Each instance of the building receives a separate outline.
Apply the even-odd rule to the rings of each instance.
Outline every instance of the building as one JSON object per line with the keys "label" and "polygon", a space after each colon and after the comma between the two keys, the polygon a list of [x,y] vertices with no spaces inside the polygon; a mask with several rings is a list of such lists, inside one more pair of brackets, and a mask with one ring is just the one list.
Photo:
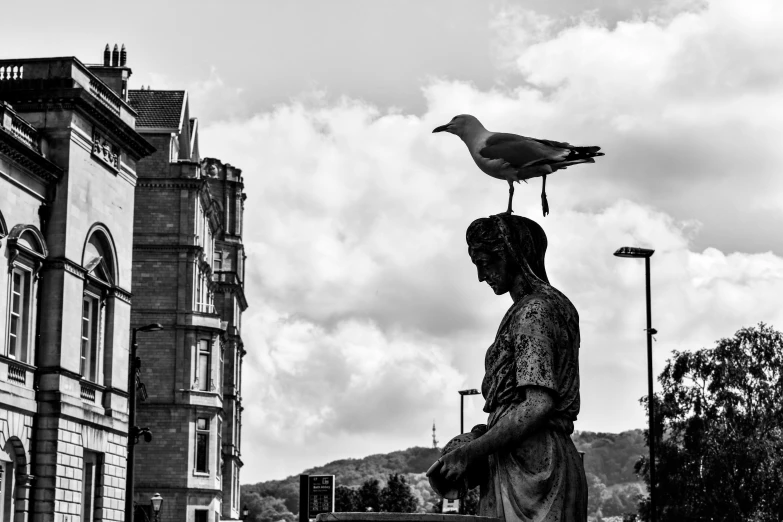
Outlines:
{"label": "building", "polygon": [[242,241],[243,184],[240,170],[218,160],[200,157],[197,119],[191,118],[187,91],[130,90],[128,99],[138,113],[136,128],[157,150],[138,164],[134,226],[132,326],[137,327],[158,323],[165,329],[140,337],[138,353],[142,361],[141,376],[149,397],[138,406],[137,425],[150,427],[153,433],[152,443],[137,446],[135,473],[135,499],[144,510],[147,501],[156,491],[166,499],[160,516],[166,521],[207,522],[240,518],[239,493],[241,408],[240,387],[241,362],[244,352],[241,336],[241,315],[247,306],[243,289],[245,256]]}
{"label": "building", "polygon": [[125,52],[115,49],[101,65],[87,66],[74,57],[0,61],[0,265],[0,465],[2,485],[0,492],[0,522],[123,521],[128,423],[128,351],[131,310],[131,269],[136,163],[155,149],[135,130],[136,111],[128,104],[125,94],[131,70],[125,66]]}
{"label": "building", "polygon": [[133,391],[141,399],[136,426],[149,426],[153,440],[135,445],[137,521],[143,520],[153,493],[164,496],[162,520],[205,522],[239,518],[239,491],[241,406],[240,381],[242,355],[241,313],[247,306],[243,290],[244,254],[241,233],[244,196],[241,171],[218,160],[200,158],[197,120],[190,118],[186,91],[129,91],[125,48],[105,48],[103,64],[86,65],[74,57],[0,60],[0,331],[0,522],[122,522],[125,518],[129,417],[129,356],[131,329],[160,322],[165,330],[138,333],[141,377],[147,388]]}

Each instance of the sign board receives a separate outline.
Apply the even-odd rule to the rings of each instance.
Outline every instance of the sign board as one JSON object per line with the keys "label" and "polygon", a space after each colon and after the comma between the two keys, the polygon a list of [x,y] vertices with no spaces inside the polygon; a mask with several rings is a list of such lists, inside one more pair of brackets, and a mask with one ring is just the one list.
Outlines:
{"label": "sign board", "polygon": [[334,512],[335,490],[335,475],[320,475],[318,476],[308,476],[306,492],[307,496],[307,511],[309,519],[314,519],[318,514]]}
{"label": "sign board", "polygon": [[459,499],[452,500],[446,499],[444,497],[442,505],[442,513],[452,513],[459,514]]}

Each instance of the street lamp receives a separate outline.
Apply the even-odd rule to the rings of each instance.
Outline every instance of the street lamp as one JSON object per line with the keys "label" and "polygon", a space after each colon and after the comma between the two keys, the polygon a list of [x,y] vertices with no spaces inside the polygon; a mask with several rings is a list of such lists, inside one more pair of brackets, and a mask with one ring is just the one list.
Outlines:
{"label": "street lamp", "polygon": [[155,493],[153,497],[151,497],[151,504],[155,519],[155,522],[158,522],[160,510],[163,502],[163,497],[159,493]]}
{"label": "street lamp", "polygon": [[149,428],[140,429],[136,425],[136,398],[138,378],[138,374],[140,367],[140,361],[137,355],[137,332],[146,332],[159,331],[163,329],[159,323],[154,323],[132,329],[131,351],[130,355],[128,380],[129,408],[127,455],[125,518],[126,522],[133,522],[134,470],[134,446],[142,435],[147,443],[152,439]]}
{"label": "street lamp", "polygon": [[657,333],[656,329],[652,328],[651,323],[651,301],[650,278],[650,258],[653,254],[655,250],[635,247],[621,247],[613,254],[618,257],[631,258],[643,258],[645,262],[646,297],[647,341],[648,385],[649,438],[650,448],[650,518],[651,522],[655,522],[656,516],[654,497],[654,491],[656,482],[655,477],[655,449],[654,424],[653,379],[652,340],[652,336]]}
{"label": "street lamp", "polygon": [[475,389],[468,389],[466,390],[459,390],[458,392],[461,397],[461,405],[460,410],[461,414],[460,419],[460,434],[464,433],[464,397],[467,395],[476,395],[481,393]]}
{"label": "street lamp", "polygon": [[242,519],[243,521],[247,519],[249,512],[247,505],[246,504],[243,506],[242,515]]}

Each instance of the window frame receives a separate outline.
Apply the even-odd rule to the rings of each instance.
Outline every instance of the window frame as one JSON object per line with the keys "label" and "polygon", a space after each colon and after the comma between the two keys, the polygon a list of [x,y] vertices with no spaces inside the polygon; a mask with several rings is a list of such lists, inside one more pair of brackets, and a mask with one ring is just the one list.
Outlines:
{"label": "window frame", "polygon": [[[36,276],[35,269],[16,261],[9,272],[7,327],[6,345],[5,354],[8,358],[31,366],[34,359],[34,330],[36,295]],[[20,278],[19,308],[15,314],[14,308],[16,280],[17,274]],[[15,319],[18,321],[16,334],[13,331],[12,326]],[[14,341],[12,347],[12,336]],[[20,333],[22,338],[20,343]]]}
{"label": "window frame", "polygon": [[[201,475],[210,475],[209,465],[210,461],[209,455],[210,451],[210,429],[211,425],[209,417],[197,415],[194,425],[195,429],[194,452],[194,474]],[[204,442],[203,446],[205,454],[203,456],[203,469],[199,469],[199,457],[200,437],[204,437],[205,442]],[[205,427],[201,428],[199,424],[202,419],[205,423]]]}
{"label": "window frame", "polygon": [[196,345],[196,350],[194,376],[194,384],[193,388],[198,391],[207,392],[214,391],[214,384],[212,376],[213,372],[212,363],[212,339],[200,338]]}
{"label": "window frame", "polygon": [[[37,337],[38,301],[38,283],[40,278],[39,273],[48,252],[43,236],[33,225],[19,224],[13,227],[7,237],[6,244],[8,251],[8,269],[9,277],[7,287],[7,304],[6,317],[7,333],[4,337],[1,348],[3,356],[22,364],[34,366],[36,355]],[[24,305],[26,313],[26,325],[23,325],[26,332],[26,343],[23,347],[26,351],[26,357],[22,358],[16,346],[14,348],[14,355],[11,357],[11,325],[13,305],[14,273],[20,273],[29,278],[27,301]],[[25,299],[19,299],[21,304]]]}
{"label": "window frame", "polygon": [[[104,319],[105,301],[100,290],[85,283],[82,299],[80,354],[80,376],[85,380],[97,384],[102,384],[103,370],[102,363],[105,317]],[[84,349],[85,343],[84,329],[85,315],[85,306],[87,302],[91,303],[91,315],[89,319],[89,348],[86,354]],[[85,362],[88,358],[91,363],[87,368]],[[85,369],[90,371],[86,374]]]}

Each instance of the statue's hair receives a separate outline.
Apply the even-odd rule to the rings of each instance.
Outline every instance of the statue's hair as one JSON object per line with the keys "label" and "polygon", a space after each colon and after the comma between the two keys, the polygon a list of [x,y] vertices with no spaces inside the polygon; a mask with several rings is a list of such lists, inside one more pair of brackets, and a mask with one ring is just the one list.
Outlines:
{"label": "statue's hair", "polygon": [[485,218],[480,218],[472,222],[466,231],[466,238],[471,256],[476,252],[480,251],[501,256],[508,260],[513,260],[532,285],[536,283],[530,280],[532,276],[545,283],[549,282],[545,269],[544,260],[547,244],[546,234],[538,223],[525,217],[502,213]]}

